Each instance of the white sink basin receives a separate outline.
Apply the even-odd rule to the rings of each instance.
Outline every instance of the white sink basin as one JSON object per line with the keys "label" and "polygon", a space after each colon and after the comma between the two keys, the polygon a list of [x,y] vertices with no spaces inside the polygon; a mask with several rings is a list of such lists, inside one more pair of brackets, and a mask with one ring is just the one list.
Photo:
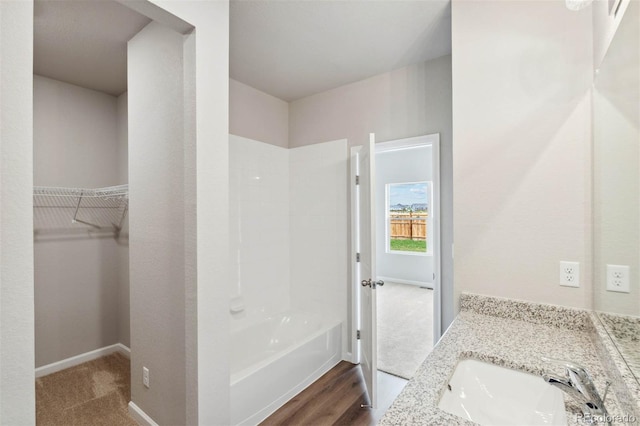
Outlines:
{"label": "white sink basin", "polygon": [[567,425],[563,392],[545,382],[541,377],[470,359],[459,362],[449,382],[450,390],[446,388],[438,406],[442,410],[482,425]]}

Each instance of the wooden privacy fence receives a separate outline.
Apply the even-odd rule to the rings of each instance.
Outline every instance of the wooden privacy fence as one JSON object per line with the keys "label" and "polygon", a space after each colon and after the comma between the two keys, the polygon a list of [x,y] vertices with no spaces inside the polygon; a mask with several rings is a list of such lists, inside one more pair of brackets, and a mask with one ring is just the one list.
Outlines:
{"label": "wooden privacy fence", "polygon": [[428,215],[427,213],[415,213],[393,212],[390,216],[390,239],[426,240],[427,232],[426,220]]}

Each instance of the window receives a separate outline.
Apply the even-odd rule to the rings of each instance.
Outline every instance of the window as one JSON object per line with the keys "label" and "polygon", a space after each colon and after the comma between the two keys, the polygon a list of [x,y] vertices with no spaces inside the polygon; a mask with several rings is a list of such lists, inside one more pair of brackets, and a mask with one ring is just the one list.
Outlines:
{"label": "window", "polygon": [[420,254],[427,255],[432,253],[432,241],[430,229],[432,230],[430,210],[432,202],[432,182],[415,182],[411,183],[386,184],[386,239],[388,252],[399,252],[403,254]]}

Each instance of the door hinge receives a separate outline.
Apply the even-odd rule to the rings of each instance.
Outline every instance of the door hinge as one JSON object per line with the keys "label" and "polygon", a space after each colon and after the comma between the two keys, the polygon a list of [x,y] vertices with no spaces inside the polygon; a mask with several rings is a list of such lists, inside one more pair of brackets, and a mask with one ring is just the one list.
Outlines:
{"label": "door hinge", "polygon": [[356,253],[356,262],[360,262],[360,253]]}
{"label": "door hinge", "polygon": [[355,184],[357,185],[361,184],[360,183],[359,175],[356,175],[355,178]]}
{"label": "door hinge", "polygon": [[357,330],[357,340],[360,340],[361,338],[361,331],[359,330]]}
{"label": "door hinge", "polygon": [[435,280],[436,276],[434,272],[433,275],[433,280]]}

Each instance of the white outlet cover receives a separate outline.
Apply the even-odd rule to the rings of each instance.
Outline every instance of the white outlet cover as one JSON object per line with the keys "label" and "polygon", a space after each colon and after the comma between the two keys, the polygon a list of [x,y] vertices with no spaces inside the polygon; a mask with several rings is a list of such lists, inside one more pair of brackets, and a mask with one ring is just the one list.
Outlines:
{"label": "white outlet cover", "polygon": [[149,378],[150,380],[149,374],[149,370],[148,368],[143,366],[143,385],[148,388],[150,387]]}
{"label": "white outlet cover", "polygon": [[630,270],[629,266],[625,265],[615,265],[607,264],[606,273],[607,280],[606,281],[606,287],[607,291],[626,293],[630,293]]}
{"label": "white outlet cover", "polygon": [[560,264],[560,285],[568,287],[580,287],[580,266],[579,262],[561,261]]}

